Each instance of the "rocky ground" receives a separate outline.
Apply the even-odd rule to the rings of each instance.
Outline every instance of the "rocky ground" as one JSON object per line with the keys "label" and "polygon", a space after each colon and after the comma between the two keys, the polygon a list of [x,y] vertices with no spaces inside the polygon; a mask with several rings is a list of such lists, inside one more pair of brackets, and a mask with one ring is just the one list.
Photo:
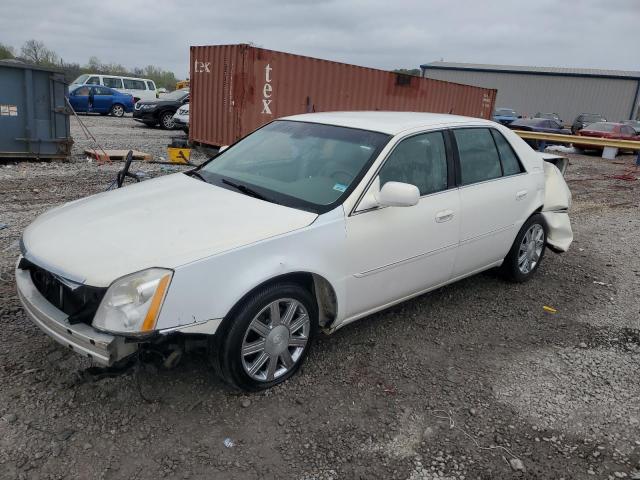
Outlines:
{"label": "rocky ground", "polygon": [[[16,299],[13,272],[20,232],[39,214],[52,206],[104,190],[121,164],[102,166],[86,162],[82,149],[88,147],[74,119],[75,151],[71,162],[0,164],[0,223],[9,224],[0,234],[0,479],[102,478],[109,479],[201,478],[206,479],[387,479],[420,480],[526,478],[562,479],[601,478],[640,478],[640,240],[640,182],[612,178],[631,169],[633,157],[621,155],[614,163],[592,155],[572,155],[567,177],[575,199],[571,214],[576,238],[570,251],[562,256],[548,252],[535,279],[524,285],[507,284],[491,272],[470,278],[357,322],[317,342],[300,375],[265,393],[247,395],[229,391],[208,369],[205,351],[194,351],[173,371],[146,367],[115,378],[91,381],[81,373],[90,363],[57,345],[29,322]],[[169,138],[180,134],[139,126],[130,119],[82,117],[106,148],[135,148],[163,157]],[[153,176],[184,168],[135,163],[134,168]]]}

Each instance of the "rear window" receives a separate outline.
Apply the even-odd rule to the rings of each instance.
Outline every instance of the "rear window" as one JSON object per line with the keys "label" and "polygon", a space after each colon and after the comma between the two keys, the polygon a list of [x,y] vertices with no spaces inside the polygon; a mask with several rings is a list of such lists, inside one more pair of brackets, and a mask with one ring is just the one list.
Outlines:
{"label": "rear window", "polygon": [[125,89],[138,90],[146,90],[145,82],[141,80],[127,79],[123,79]]}
{"label": "rear window", "polygon": [[103,77],[103,82],[104,86],[112,88],[123,88],[122,78],[110,77]]}
{"label": "rear window", "polygon": [[511,146],[501,133],[495,130],[490,130],[493,136],[497,147],[502,164],[503,169],[503,173],[505,176],[518,174],[523,172],[523,169],[518,158],[513,150]]}
{"label": "rear window", "polygon": [[98,76],[91,76],[86,82],[86,84],[91,85],[100,85],[100,81]]}

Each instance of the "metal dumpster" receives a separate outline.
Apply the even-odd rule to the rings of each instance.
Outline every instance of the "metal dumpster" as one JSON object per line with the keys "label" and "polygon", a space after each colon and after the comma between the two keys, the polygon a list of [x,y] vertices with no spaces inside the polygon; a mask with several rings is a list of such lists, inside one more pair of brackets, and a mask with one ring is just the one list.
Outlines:
{"label": "metal dumpster", "polygon": [[15,159],[64,159],[70,154],[73,141],[70,134],[69,112],[65,103],[65,97],[69,92],[62,73],[54,69],[32,65],[13,60],[0,61],[0,160],[4,158]]}

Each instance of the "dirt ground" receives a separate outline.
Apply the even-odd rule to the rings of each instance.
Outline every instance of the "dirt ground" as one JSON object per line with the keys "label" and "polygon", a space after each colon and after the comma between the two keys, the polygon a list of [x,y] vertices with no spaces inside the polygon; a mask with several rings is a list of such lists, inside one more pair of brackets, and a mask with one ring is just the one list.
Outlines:
{"label": "dirt ground", "polygon": [[[80,372],[91,363],[53,342],[27,319],[16,296],[13,273],[21,231],[39,214],[56,205],[104,190],[120,165],[98,166],[85,160],[81,150],[87,146],[74,119],[73,132],[77,141],[72,162],[0,164],[0,222],[9,225],[0,232],[0,476],[10,479],[298,479],[387,479],[420,480],[525,478],[533,479],[640,478],[640,182],[611,177],[632,169],[634,157],[621,155],[613,163],[592,155],[572,155],[567,175],[574,199],[571,215],[576,241],[563,256],[548,252],[534,280],[524,285],[509,284],[490,272],[461,281],[350,325],[331,336],[320,336],[300,374],[268,392],[246,395],[230,391],[211,374],[204,351],[193,351],[173,371],[146,367],[118,377],[89,382]],[[82,117],[106,147],[135,148],[161,156],[170,137],[180,134],[138,126],[129,118]],[[156,176],[182,168],[135,163],[134,168]]]}

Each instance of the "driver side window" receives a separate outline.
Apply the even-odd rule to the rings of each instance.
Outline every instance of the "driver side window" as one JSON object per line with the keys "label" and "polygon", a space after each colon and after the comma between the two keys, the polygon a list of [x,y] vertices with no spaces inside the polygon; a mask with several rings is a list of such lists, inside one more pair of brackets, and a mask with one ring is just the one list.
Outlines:
{"label": "driver side window", "polygon": [[421,196],[441,191],[447,189],[447,165],[446,150],[442,132],[433,132],[416,135],[404,140],[397,145],[386,161],[379,173],[381,188],[386,182],[393,181],[411,184],[417,186]]}

